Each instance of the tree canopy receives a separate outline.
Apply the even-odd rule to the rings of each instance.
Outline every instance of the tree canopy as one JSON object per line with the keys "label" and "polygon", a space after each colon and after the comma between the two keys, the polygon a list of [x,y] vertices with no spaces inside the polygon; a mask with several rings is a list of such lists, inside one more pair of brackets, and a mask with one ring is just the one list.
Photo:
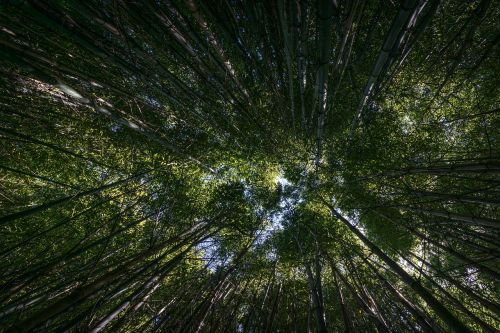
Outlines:
{"label": "tree canopy", "polygon": [[123,1],[17,0],[0,2],[0,332],[498,332],[500,328],[500,218],[499,3],[491,0],[450,1],[428,0],[271,0],[193,0]]}

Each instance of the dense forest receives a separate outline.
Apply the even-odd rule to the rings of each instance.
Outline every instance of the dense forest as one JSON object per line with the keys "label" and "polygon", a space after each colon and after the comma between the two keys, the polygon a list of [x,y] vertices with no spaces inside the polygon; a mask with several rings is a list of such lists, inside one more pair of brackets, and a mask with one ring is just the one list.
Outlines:
{"label": "dense forest", "polygon": [[499,1],[487,0],[155,0],[0,0],[0,332],[437,332],[500,332],[500,126]]}

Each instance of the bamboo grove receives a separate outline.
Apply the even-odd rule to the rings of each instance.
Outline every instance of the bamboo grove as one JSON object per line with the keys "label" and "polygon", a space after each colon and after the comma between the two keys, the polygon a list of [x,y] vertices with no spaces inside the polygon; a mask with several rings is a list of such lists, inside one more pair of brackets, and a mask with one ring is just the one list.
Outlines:
{"label": "bamboo grove", "polygon": [[500,5],[494,0],[317,0],[240,1],[236,0],[87,0],[0,1],[0,332],[498,332],[500,328],[500,198],[499,29]]}

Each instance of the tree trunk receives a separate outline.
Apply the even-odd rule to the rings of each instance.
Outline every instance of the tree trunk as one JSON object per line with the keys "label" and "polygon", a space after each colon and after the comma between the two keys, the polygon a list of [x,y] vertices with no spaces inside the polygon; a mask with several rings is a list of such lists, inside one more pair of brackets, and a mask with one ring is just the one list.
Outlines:
{"label": "tree trunk", "polygon": [[447,325],[451,330],[457,333],[473,333],[469,328],[462,323],[446,308],[426,289],[416,280],[407,273],[394,261],[389,257],[373,243],[364,236],[359,230],[340,214],[327,202],[324,199],[323,201],[330,209],[333,215],[345,225],[374,253],[391,268],[393,272],[399,276],[403,282],[413,289],[435,312]]}

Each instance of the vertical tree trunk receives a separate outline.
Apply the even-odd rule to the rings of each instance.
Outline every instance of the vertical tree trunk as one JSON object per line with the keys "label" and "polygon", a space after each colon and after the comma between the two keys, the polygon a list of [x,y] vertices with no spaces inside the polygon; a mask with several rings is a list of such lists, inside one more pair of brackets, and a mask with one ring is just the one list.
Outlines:
{"label": "vertical tree trunk", "polygon": [[462,323],[445,307],[426,289],[417,281],[412,277],[373,243],[369,240],[353,225],[333,208],[329,203],[324,200],[323,202],[329,207],[333,215],[345,225],[374,253],[391,268],[393,272],[397,274],[401,279],[405,283],[415,291],[435,312],[447,325],[451,330],[457,333],[472,333],[470,329]]}
{"label": "vertical tree trunk", "polygon": [[316,316],[317,325],[317,329],[318,333],[326,333],[327,331],[324,314],[324,310],[321,301],[320,295],[318,291],[317,281],[314,277],[309,263],[305,257],[302,247],[301,243],[297,237],[295,237],[296,242],[301,254],[306,272],[308,280],[310,287],[311,295],[314,305]]}

